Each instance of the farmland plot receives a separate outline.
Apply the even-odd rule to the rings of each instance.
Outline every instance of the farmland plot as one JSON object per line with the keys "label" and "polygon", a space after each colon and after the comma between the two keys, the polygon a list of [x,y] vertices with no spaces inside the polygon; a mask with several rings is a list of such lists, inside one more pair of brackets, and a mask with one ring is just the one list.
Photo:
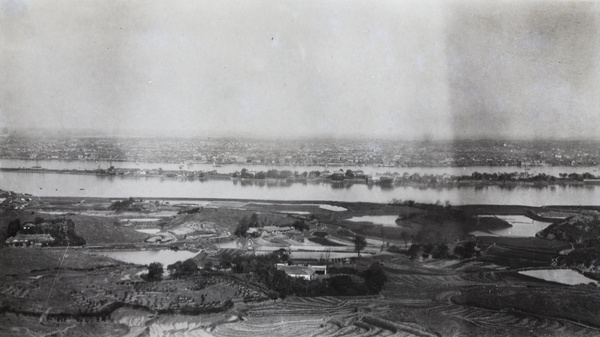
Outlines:
{"label": "farmland plot", "polygon": [[[387,262],[386,266],[387,282],[382,293],[391,309],[382,315],[385,319],[395,322],[410,320],[420,326],[430,328],[442,336],[466,335],[473,336],[485,333],[491,335],[578,336],[594,336],[600,332],[597,328],[571,320],[569,312],[575,309],[540,310],[540,306],[554,307],[560,291],[568,291],[571,297],[584,296],[579,293],[597,294],[591,288],[589,293],[587,288],[563,288],[556,286],[552,289],[543,286],[537,281],[520,276],[517,272],[486,270],[486,265],[475,264],[461,266],[469,271],[440,270],[436,273],[423,267],[404,268],[400,261],[396,264]],[[594,309],[598,299],[588,297],[585,311]],[[512,300],[498,301],[498,298],[512,297]],[[564,305],[577,305],[573,303]]]}
{"label": "farmland plot", "polygon": [[[316,298],[291,298],[281,302],[276,302],[266,305],[256,306],[248,309],[243,321],[219,326],[212,332],[217,336],[264,336],[268,335],[275,336],[368,336],[375,335],[380,336],[403,335],[393,324],[388,327],[378,324],[376,319],[364,319],[366,311],[372,316],[389,309],[385,306],[375,306],[372,300],[361,301],[330,297],[318,297]],[[405,331],[405,336],[413,336]]]}

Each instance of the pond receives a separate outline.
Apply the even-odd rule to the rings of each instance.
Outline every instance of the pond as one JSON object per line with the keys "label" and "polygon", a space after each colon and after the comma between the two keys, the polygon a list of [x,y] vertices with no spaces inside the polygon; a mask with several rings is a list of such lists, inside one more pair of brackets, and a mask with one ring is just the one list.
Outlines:
{"label": "pond", "polygon": [[136,229],[137,232],[139,232],[147,234],[155,234],[160,232],[162,230],[158,228],[145,228],[143,229]]}
{"label": "pond", "polygon": [[127,218],[125,219],[121,219],[122,222],[154,222],[159,221],[162,219],[156,218]]}
{"label": "pond", "polygon": [[176,251],[165,249],[161,250],[130,251],[122,251],[100,252],[96,253],[99,255],[106,256],[123,262],[141,265],[149,265],[150,263],[157,262],[162,263],[165,268],[169,265],[179,261],[183,261],[195,256],[200,252],[194,252],[182,250]]}
{"label": "pond", "polygon": [[353,217],[345,220],[349,221],[354,222],[368,222],[372,223],[376,225],[381,225],[391,227],[398,227],[396,221],[399,217],[395,215],[379,215],[377,216],[363,216]]}
{"label": "pond", "polygon": [[586,284],[593,283],[598,285],[598,281],[589,278],[583,275],[576,271],[569,269],[544,269],[540,270],[532,270],[522,271],[518,273],[547,281],[559,283],[569,285]]}
{"label": "pond", "polygon": [[548,227],[551,223],[533,220],[525,216],[516,215],[506,216],[499,215],[496,217],[507,222],[512,225],[512,227],[499,229],[489,231],[498,236],[513,237],[535,237],[536,233]]}

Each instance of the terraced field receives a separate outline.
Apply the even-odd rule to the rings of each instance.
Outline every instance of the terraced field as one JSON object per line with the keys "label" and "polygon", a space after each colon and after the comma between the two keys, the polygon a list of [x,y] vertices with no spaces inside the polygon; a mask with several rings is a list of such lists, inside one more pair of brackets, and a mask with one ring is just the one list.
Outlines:
{"label": "terraced field", "polygon": [[[579,289],[562,286],[544,284],[532,279],[521,277],[513,271],[473,271],[469,272],[447,270],[436,273],[426,270],[415,269],[412,273],[397,266],[387,268],[388,281],[382,294],[390,310],[382,316],[391,322],[410,321],[422,327],[428,327],[441,336],[476,336],[483,335],[498,336],[596,336],[600,334],[600,329],[596,326],[586,326],[569,316],[586,317],[580,313],[570,316],[568,306],[577,304],[564,300],[560,302],[566,309],[557,308],[553,311],[539,309],[539,303],[546,303],[551,306],[559,294],[567,292],[574,302],[583,301],[575,296],[580,292],[584,292],[587,296],[598,297],[597,290],[583,287]],[[498,298],[523,297],[520,293],[527,294],[532,298],[518,303],[514,300],[498,301]],[[583,311],[598,309],[594,304],[588,304]],[[478,295],[465,296],[474,293]]]}
{"label": "terraced field", "polygon": [[379,299],[371,297],[353,298],[320,297],[316,298],[293,298],[283,301],[249,308],[246,312],[243,320],[235,323],[218,326],[212,333],[219,336],[344,336],[436,336],[417,325],[409,323],[398,323],[386,320],[381,317],[384,312],[390,309],[388,305],[379,305]]}

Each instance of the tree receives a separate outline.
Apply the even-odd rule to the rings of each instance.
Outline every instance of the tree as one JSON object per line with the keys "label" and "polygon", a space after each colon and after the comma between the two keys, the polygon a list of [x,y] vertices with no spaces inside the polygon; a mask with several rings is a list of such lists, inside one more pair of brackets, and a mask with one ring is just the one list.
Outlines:
{"label": "tree", "polygon": [[171,275],[172,278],[184,278],[189,277],[193,275],[198,271],[198,267],[196,263],[193,259],[188,259],[182,262],[178,261],[175,263],[168,266],[167,269]]}
{"label": "tree", "polygon": [[310,228],[308,224],[306,224],[306,222],[302,220],[296,220],[293,224],[294,229],[298,230],[299,231],[309,230]]}
{"label": "tree", "polygon": [[162,280],[163,272],[163,266],[162,264],[158,262],[154,262],[149,265],[148,268],[147,280],[150,281],[158,281]]}
{"label": "tree", "polygon": [[21,229],[21,223],[19,219],[15,219],[15,220],[9,223],[6,232],[6,238],[9,238],[16,235]]}
{"label": "tree", "polygon": [[242,217],[244,218],[240,219],[238,225],[235,230],[234,234],[239,237],[246,237],[248,229],[250,228],[250,222],[247,217]]}
{"label": "tree", "polygon": [[284,263],[288,263],[290,259],[289,256],[289,252],[284,248],[282,248],[278,250],[273,252],[277,259],[277,262]]}
{"label": "tree", "polygon": [[405,245],[405,249],[407,249],[408,245],[408,240],[409,242],[410,237],[408,233],[403,231],[400,235],[401,239],[403,240]]}
{"label": "tree", "polygon": [[460,244],[456,246],[454,250],[454,254],[461,258],[470,258],[474,257],[477,253],[476,247],[476,243],[471,241],[470,241],[463,244]]}
{"label": "tree", "polygon": [[438,258],[443,259],[448,257],[449,253],[449,248],[446,244],[442,243],[443,244],[438,244],[434,249],[432,253],[432,255],[434,258]]}
{"label": "tree", "polygon": [[370,293],[376,293],[381,291],[385,282],[387,279],[385,274],[379,263],[373,263],[369,268],[364,274],[365,281],[365,285]]}
{"label": "tree", "polygon": [[414,260],[418,258],[421,253],[421,245],[417,244],[411,244],[411,245],[407,252],[412,260]]}
{"label": "tree", "polygon": [[355,177],[355,176],[352,170],[348,169],[345,173],[346,178],[347,178],[351,179]]}
{"label": "tree", "polygon": [[366,247],[367,243],[365,237],[359,235],[355,235],[353,242],[354,244],[355,250],[358,254],[358,257],[360,257],[360,251],[364,249]]}
{"label": "tree", "polygon": [[258,214],[257,213],[253,213],[250,218],[249,223],[249,227],[260,227]]}

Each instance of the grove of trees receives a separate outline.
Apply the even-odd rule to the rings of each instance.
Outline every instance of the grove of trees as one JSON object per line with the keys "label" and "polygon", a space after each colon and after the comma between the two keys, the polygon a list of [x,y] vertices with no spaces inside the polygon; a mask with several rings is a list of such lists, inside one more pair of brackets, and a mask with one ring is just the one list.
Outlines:
{"label": "grove of trees", "polygon": [[192,259],[188,259],[184,261],[178,261],[166,267],[169,272],[171,277],[179,279],[189,277],[195,275],[199,270],[197,263]]}

